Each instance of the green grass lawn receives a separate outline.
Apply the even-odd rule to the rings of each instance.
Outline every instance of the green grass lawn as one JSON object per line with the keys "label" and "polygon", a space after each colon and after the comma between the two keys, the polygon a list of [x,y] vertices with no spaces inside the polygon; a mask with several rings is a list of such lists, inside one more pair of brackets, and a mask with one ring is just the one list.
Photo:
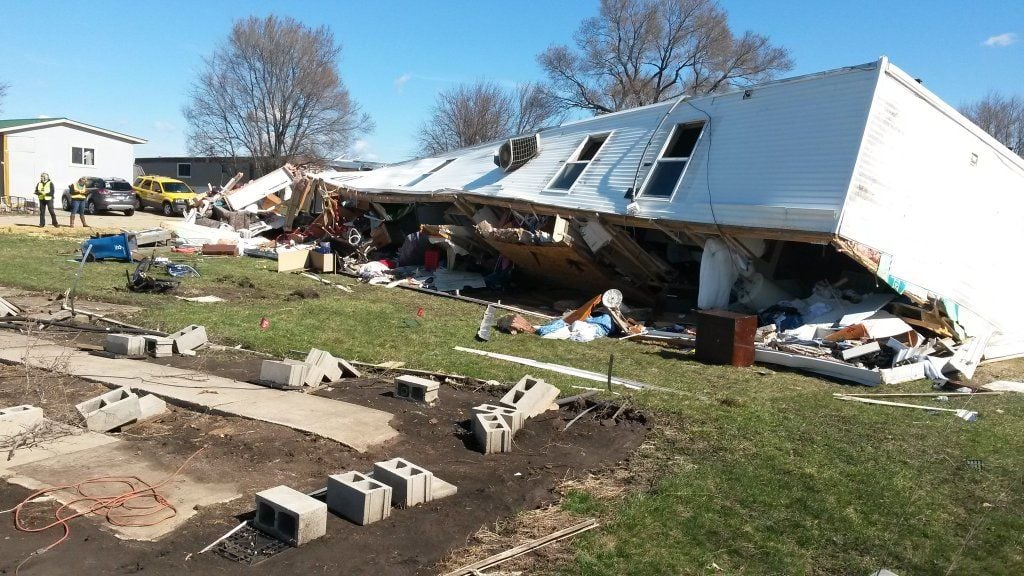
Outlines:
{"label": "green grass lawn", "polygon": [[[575,492],[563,504],[576,514],[601,516],[604,526],[577,539],[575,565],[552,568],[567,574],[868,574],[884,565],[900,574],[1024,574],[1024,454],[1018,445],[1024,434],[1024,398],[1014,395],[954,399],[943,406],[968,406],[982,414],[978,422],[968,423],[946,414],[835,401],[831,393],[855,389],[829,381],[776,369],[709,367],[658,347],[608,339],[582,344],[495,333],[490,343],[476,343],[473,338],[483,310],[480,306],[408,291],[367,286],[337,276],[354,294],[322,286],[316,299],[288,298],[295,289],[317,287],[309,278],[273,272],[273,262],[247,258],[186,258],[203,276],[185,281],[178,295],[216,294],[230,302],[198,305],[163,295],[137,295],[124,290],[126,264],[88,263],[78,290],[81,297],[142,306],[133,322],[170,332],[190,323],[204,324],[215,341],[280,354],[316,346],[346,358],[367,361],[400,360],[411,366],[512,382],[529,369],[451,350],[461,345],[602,371],[614,352],[616,375],[676,389],[687,394],[631,393],[630,402],[648,412],[654,424],[651,442],[633,458],[634,483],[627,495],[610,501]],[[0,284],[59,293],[70,287],[77,265],[69,261],[78,245],[73,241],[0,234]],[[553,374],[537,374],[569,391],[569,386],[596,384]],[[1001,378],[1024,377],[1024,363],[998,364]],[[887,387],[885,391],[929,391],[927,382]],[[267,331],[258,328],[262,317],[271,320]],[[420,306],[424,318],[413,321]]]}

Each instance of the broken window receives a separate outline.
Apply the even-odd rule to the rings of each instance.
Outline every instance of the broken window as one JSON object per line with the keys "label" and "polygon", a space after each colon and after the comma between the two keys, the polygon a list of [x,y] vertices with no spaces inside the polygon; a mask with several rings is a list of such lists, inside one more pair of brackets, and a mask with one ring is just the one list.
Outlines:
{"label": "broken window", "polygon": [[94,157],[95,153],[93,148],[72,147],[71,163],[73,164],[90,166],[94,165]]}
{"label": "broken window", "polygon": [[676,125],[660,157],[652,170],[642,191],[641,196],[661,198],[670,198],[676,189],[683,175],[698,141],[703,129],[703,122],[694,124],[682,124]]}
{"label": "broken window", "polygon": [[571,160],[568,160],[548,186],[547,188],[551,190],[569,191],[588,165],[595,157],[607,139],[609,134],[588,136]]}
{"label": "broken window", "polygon": [[447,159],[443,162],[427,172],[417,177],[405,185],[408,186],[413,186],[419,183],[431,175],[437,172],[456,160],[453,157],[452,159]]}
{"label": "broken window", "polygon": [[191,178],[191,163],[177,163],[177,178]]}

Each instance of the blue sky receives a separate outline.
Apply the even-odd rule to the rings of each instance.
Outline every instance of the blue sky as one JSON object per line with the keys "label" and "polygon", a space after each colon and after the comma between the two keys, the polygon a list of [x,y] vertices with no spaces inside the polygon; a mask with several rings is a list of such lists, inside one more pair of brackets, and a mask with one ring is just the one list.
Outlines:
{"label": "blue sky", "polygon": [[[173,2],[91,0],[71,2],[0,0],[4,37],[0,54],[0,80],[11,84],[0,118],[63,116],[150,140],[136,149],[137,156],[179,155],[187,152],[181,108],[187,101],[189,87],[204,57],[225,37],[234,19],[250,15],[290,15],[310,25],[328,25],[344,47],[339,71],[353,96],[374,119],[378,128],[358,142],[349,155],[394,162],[415,155],[415,129],[427,116],[437,92],[461,82],[487,79],[510,84],[542,79],[535,56],[551,43],[569,43],[581,19],[597,13],[598,0],[560,0],[555,2],[429,1],[291,1],[231,2],[178,0]],[[796,75],[871,61],[884,54],[952,105],[979,98],[992,89],[1024,95],[1024,2],[1011,0],[965,2],[961,0],[828,2],[805,0],[785,2],[722,0],[735,31],[753,30],[792,50]]]}

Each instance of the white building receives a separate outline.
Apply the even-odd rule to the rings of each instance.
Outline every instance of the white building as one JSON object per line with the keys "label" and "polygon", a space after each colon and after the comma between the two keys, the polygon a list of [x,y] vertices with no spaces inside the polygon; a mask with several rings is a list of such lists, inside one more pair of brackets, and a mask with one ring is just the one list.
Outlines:
{"label": "white building", "polygon": [[971,336],[995,332],[986,355],[993,357],[1024,352],[1024,308],[1017,302],[1024,276],[1013,254],[1024,242],[1024,161],[883,57],[875,62],[762,84],[721,94],[681,99],[568,123],[538,132],[524,163],[495,160],[502,142],[491,143],[360,173],[323,175],[324,180],[350,192],[386,201],[448,201],[499,206],[637,228],[656,229],[686,240],[712,237],[757,238],[830,245],[857,261],[881,282],[917,301],[937,301]]}
{"label": "white building", "polygon": [[0,197],[34,199],[34,189],[41,172],[47,172],[54,183],[58,197],[63,189],[82,176],[119,177],[131,181],[133,173],[135,144],[144,144],[146,140],[62,118],[0,120],[0,159],[2,163],[2,177],[0,181]]}

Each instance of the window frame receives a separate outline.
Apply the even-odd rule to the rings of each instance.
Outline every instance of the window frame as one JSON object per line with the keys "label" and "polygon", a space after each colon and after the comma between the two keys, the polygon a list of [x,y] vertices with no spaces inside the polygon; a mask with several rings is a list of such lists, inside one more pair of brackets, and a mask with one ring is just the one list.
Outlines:
{"label": "window frame", "polygon": [[[645,199],[655,201],[671,202],[677,193],[706,130],[708,123],[704,121],[677,122],[663,144],[657,157],[652,164],[646,175],[643,182],[633,200]],[[648,196],[647,191],[656,170],[661,162],[674,163],[685,162],[683,169],[680,173],[669,195],[665,196]],[[673,157],[665,158],[664,155],[672,143],[678,131],[699,126],[700,130],[688,157],[682,158]]]}
{"label": "window frame", "polygon": [[[95,148],[88,148],[84,146],[71,146],[71,154],[70,165],[77,167],[95,167],[96,153]],[[80,151],[79,156],[82,160],[82,162],[75,162],[75,151],[76,149]],[[84,163],[86,151],[90,152],[91,163]]]}
{"label": "window frame", "polygon": [[[176,167],[177,179],[185,178],[192,179],[191,171],[192,167],[192,162],[176,162]],[[188,168],[188,175],[183,175],[181,170],[184,165]]]}
{"label": "window frame", "polygon": [[[577,184],[587,173],[592,163],[599,161],[601,153],[604,147],[614,134],[616,130],[611,130],[606,132],[600,132],[589,134],[579,143],[567,160],[561,162],[557,170],[553,176],[544,187],[543,191],[546,193],[567,195],[571,193]],[[577,165],[580,164],[585,164],[583,168],[568,188],[553,188],[552,186],[560,177],[569,165]],[[600,138],[604,137],[591,159],[583,161],[579,160],[579,156],[592,139]]]}

